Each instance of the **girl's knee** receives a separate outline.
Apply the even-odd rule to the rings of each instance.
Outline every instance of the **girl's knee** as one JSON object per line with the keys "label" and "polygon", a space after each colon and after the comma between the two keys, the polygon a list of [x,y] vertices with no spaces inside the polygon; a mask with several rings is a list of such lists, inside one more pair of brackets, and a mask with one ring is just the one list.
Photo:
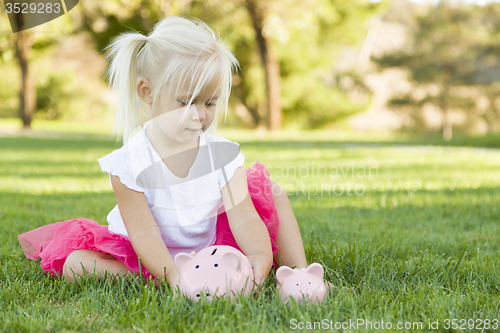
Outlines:
{"label": "girl's knee", "polygon": [[92,250],[84,249],[76,250],[70,253],[66,259],[63,268],[63,277],[69,282],[73,282],[74,278],[74,275],[78,275],[83,276],[83,272],[85,268],[90,260],[94,261],[95,258],[99,258],[101,253]]}
{"label": "girl's knee", "polygon": [[80,267],[80,271],[75,264],[76,260],[77,261],[76,257],[79,257],[78,250],[71,252],[66,259],[63,266],[63,274],[62,274],[66,281],[71,282],[73,282],[74,274],[76,274],[81,273],[81,269]]}

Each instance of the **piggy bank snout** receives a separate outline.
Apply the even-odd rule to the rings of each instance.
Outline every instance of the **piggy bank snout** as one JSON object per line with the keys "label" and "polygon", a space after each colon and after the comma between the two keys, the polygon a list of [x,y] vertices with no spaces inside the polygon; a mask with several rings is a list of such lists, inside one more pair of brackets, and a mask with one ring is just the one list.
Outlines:
{"label": "piggy bank snout", "polygon": [[217,291],[213,290],[211,290],[211,288],[206,287],[208,288],[202,288],[193,291],[193,299],[196,300],[204,299],[211,300],[216,296]]}
{"label": "piggy bank snout", "polygon": [[194,257],[184,253],[177,254],[174,262],[180,274],[180,288],[186,296],[196,301],[203,299],[212,300],[217,297],[225,295],[231,297],[236,294],[241,293],[249,294],[252,287],[244,287],[248,279],[253,279],[253,274],[251,266],[247,259],[239,250],[223,245],[218,245],[207,248],[199,252]]}

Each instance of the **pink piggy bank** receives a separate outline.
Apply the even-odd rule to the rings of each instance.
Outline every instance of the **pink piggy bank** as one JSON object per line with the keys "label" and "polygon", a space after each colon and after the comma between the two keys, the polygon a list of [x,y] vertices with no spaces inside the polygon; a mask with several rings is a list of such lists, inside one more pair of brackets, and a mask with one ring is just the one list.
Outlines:
{"label": "pink piggy bank", "polygon": [[321,302],[323,299],[326,292],[326,286],[323,280],[324,270],[320,264],[316,263],[312,263],[307,268],[297,269],[292,269],[286,266],[282,266],[277,270],[276,275],[278,283],[277,288],[279,291],[280,298],[288,303],[290,295],[298,302],[301,301],[303,297],[307,297],[315,303]]}
{"label": "pink piggy bank", "polygon": [[249,295],[253,289],[253,270],[247,258],[238,250],[232,247],[224,245],[217,245],[206,248],[199,252],[195,256],[185,253],[179,253],[175,256],[174,261],[175,266],[179,273],[180,277],[179,288],[182,294],[195,301],[205,298],[210,301],[217,296],[229,295],[231,300],[236,295],[242,293],[245,295]]}

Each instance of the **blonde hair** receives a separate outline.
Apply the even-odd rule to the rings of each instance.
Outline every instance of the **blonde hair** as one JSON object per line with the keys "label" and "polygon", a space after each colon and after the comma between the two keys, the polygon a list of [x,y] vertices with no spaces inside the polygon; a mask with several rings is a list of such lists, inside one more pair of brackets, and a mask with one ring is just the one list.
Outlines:
{"label": "blonde hair", "polygon": [[[158,22],[148,37],[136,31],[123,33],[113,39],[108,47],[110,64],[106,74],[109,79],[108,90],[112,85],[117,101],[116,116],[112,135],[117,132],[117,143],[122,139],[124,144],[136,133],[140,130],[144,122],[152,119],[152,109],[164,86],[169,84],[169,94],[173,86],[177,87],[175,95],[177,99],[178,87],[186,82],[187,78],[191,78],[189,92],[193,94],[185,107],[181,122],[184,118],[192,102],[201,89],[217,75],[221,74],[216,91],[220,89],[220,93],[213,122],[207,131],[215,136],[217,129],[217,115],[224,111],[226,121],[228,103],[232,82],[232,69],[238,70],[240,64],[231,51],[224,44],[219,35],[214,33],[211,28],[199,19],[174,16],[169,16]],[[151,96],[153,100],[153,107],[146,103],[138,95],[136,87],[138,83],[142,78],[148,79],[151,84]]]}

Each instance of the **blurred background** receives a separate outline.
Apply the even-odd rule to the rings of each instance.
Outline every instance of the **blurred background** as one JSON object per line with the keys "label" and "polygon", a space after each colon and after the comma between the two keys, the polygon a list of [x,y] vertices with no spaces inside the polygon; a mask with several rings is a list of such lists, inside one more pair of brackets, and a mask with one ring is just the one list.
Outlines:
{"label": "blurred background", "polygon": [[240,62],[242,71],[234,76],[232,93],[226,123],[219,122],[221,128],[276,132],[290,130],[321,130],[356,133],[397,133],[439,138],[447,142],[456,137],[486,136],[500,143],[500,3],[494,1],[340,0],[204,0],[107,1],[85,0],[65,15],[43,25],[13,34],[4,7],[0,6],[0,133],[5,135],[36,130],[90,132],[110,135],[115,115],[107,112],[111,97],[104,74],[107,65],[104,50],[114,36],[132,29],[147,34],[156,22],[169,15],[184,15],[197,17],[219,32]]}

